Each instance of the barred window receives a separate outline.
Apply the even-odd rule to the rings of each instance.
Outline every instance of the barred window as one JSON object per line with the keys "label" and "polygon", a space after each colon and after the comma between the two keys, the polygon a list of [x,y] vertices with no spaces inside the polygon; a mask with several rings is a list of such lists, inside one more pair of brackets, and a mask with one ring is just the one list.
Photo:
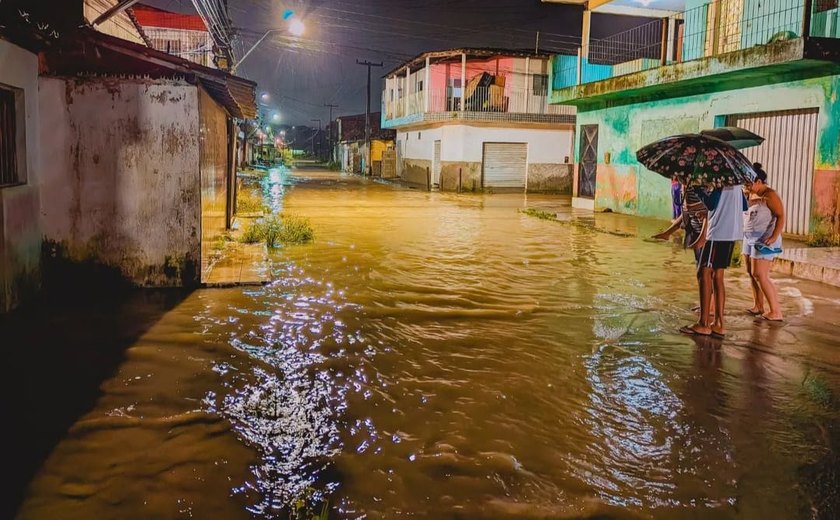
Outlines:
{"label": "barred window", "polygon": [[26,181],[25,174],[25,142],[23,110],[23,90],[0,85],[0,186],[20,184]]}
{"label": "barred window", "polygon": [[546,96],[548,92],[548,75],[533,75],[533,95],[542,96]]}

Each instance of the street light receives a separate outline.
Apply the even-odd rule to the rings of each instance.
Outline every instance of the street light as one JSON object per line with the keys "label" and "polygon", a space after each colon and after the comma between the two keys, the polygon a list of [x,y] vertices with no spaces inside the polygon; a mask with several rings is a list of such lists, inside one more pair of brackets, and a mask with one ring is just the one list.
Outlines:
{"label": "street light", "polygon": [[234,73],[238,67],[269,34],[277,32],[287,32],[293,36],[298,37],[302,36],[305,31],[305,25],[295,14],[293,10],[286,10],[283,14],[283,19],[287,24],[287,28],[282,28],[270,29],[265,32],[249,50],[245,53],[241,59],[231,66],[231,73]]}
{"label": "street light", "polygon": [[272,120],[276,122],[280,120],[280,114],[276,112],[272,114]]}

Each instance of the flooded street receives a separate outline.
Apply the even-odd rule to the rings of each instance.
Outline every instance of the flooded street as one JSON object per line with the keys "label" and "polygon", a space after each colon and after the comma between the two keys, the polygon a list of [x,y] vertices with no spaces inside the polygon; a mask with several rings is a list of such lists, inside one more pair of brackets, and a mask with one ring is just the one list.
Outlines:
{"label": "flooded street", "polygon": [[[567,199],[545,196],[427,193],[330,173],[302,170],[295,173],[274,171],[260,188],[273,208],[311,219],[316,241],[271,253],[274,282],[264,286],[136,295],[118,305],[85,303],[98,309],[88,321],[78,319],[82,307],[0,322],[11,338],[7,350],[37,348],[35,353],[13,355],[3,400],[11,413],[19,464],[20,495],[9,512],[19,518],[311,518],[325,510],[330,518],[732,518],[755,519],[831,518],[840,513],[840,289],[778,276],[786,324],[757,323],[741,311],[750,305],[749,283],[742,269],[729,271],[727,340],[683,337],[676,328],[692,321],[697,286],[689,253],[632,235],[658,224],[616,215],[599,215],[571,223],[542,220],[517,212],[524,207],[550,208],[572,216]],[[77,379],[98,381],[83,392]]]}

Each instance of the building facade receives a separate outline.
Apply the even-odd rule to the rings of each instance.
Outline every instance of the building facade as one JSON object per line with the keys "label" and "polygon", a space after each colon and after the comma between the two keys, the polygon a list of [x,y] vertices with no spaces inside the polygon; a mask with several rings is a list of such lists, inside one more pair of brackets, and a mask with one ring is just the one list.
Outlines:
{"label": "building facade", "polygon": [[604,41],[584,41],[578,57],[557,56],[552,61],[551,102],[577,107],[577,139],[574,201],[575,206],[662,218],[671,218],[670,181],[642,167],[635,159],[636,149],[666,136],[721,126],[741,126],[766,138],[762,145],[743,150],[749,158],[765,165],[771,185],[780,193],[787,210],[786,234],[805,235],[822,230],[840,231],[840,105],[837,93],[840,86],[840,53],[838,23],[840,16],[836,2],[806,2],[791,0],[760,2],[751,0],[677,1],[651,1],[647,8],[621,0],[600,3],[584,15],[584,35],[589,34],[589,24],[598,22],[597,13],[645,15],[652,19],[648,23]]}
{"label": "building facade", "polygon": [[549,68],[549,56],[522,51],[495,49],[455,49],[446,51],[424,53],[390,71],[386,76],[382,100],[382,127],[396,130],[396,173],[407,183],[443,190],[473,191],[486,190],[537,191],[570,193],[572,179],[572,157],[575,110],[569,107],[552,106],[547,103]]}
{"label": "building facade", "polygon": [[366,114],[361,114],[337,117],[336,122],[336,148],[335,153],[336,159],[342,171],[350,173],[365,174],[369,173],[374,176],[382,176],[383,155],[386,150],[393,149],[395,144],[396,131],[381,128],[381,112],[372,112],[370,116],[371,141],[370,148],[370,165],[366,164],[365,149],[365,136]]}
{"label": "building facade", "polygon": [[215,67],[214,60],[214,42],[201,17],[197,15],[183,14],[168,11],[143,4],[136,4],[130,8],[130,12],[141,28],[150,46],[157,50],[180,57],[207,67]]}

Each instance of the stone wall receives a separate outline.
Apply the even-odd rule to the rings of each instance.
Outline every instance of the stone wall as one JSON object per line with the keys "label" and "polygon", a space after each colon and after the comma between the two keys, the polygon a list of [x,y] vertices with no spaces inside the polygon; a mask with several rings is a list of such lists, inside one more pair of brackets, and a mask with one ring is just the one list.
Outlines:
{"label": "stone wall", "polygon": [[199,108],[197,87],[180,81],[104,78],[78,80],[41,77],[39,99],[41,110],[40,150],[43,173],[40,183],[44,238],[51,244],[51,252],[69,262],[97,265],[117,273],[124,280],[138,286],[188,286],[198,283],[201,201],[199,166]]}
{"label": "stone wall", "polygon": [[527,184],[527,192],[536,192],[555,193],[569,195],[571,194],[572,175],[572,164],[555,164],[533,163],[528,165]]}

